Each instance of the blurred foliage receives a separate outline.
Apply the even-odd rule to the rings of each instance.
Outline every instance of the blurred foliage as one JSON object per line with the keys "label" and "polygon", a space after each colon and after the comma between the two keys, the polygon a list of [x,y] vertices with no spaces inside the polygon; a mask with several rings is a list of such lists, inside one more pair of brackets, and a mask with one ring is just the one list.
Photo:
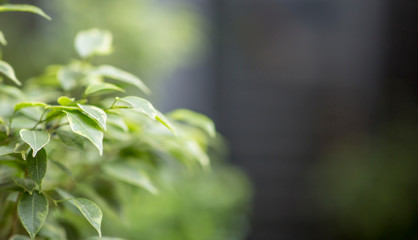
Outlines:
{"label": "blurred foliage", "polygon": [[417,159],[418,153],[418,124],[406,121],[398,121],[387,125],[376,137],[356,136],[336,144],[314,171],[313,188],[321,206],[321,216],[333,239],[414,239],[418,234],[418,177],[417,173],[418,165]]}
{"label": "blurred foliage", "polygon": [[100,2],[82,0],[60,1],[39,0],[35,1],[19,1],[26,3],[36,4],[44,9],[52,17],[53,21],[46,21],[35,16],[16,13],[12,14],[7,13],[0,15],[0,27],[8,39],[9,45],[4,51],[5,56],[11,64],[16,66],[16,70],[23,79],[39,74],[45,66],[52,62],[64,64],[68,59],[76,57],[71,49],[63,46],[71,46],[76,33],[81,30],[95,27],[109,30],[118,37],[114,44],[115,52],[111,58],[105,58],[97,60],[117,65],[123,62],[123,68],[145,79],[159,79],[170,73],[172,69],[187,62],[200,51],[204,39],[201,32],[204,22],[196,13],[192,5],[174,1],[134,0],[100,0]]}
{"label": "blurred foliage", "polygon": [[[177,64],[195,45],[196,36],[193,31],[195,19],[191,14],[155,4],[151,1],[106,1],[96,2],[79,0],[63,2],[36,1],[46,6],[45,10],[57,23],[42,23],[34,18],[22,18],[2,13],[0,27],[8,42],[3,59],[10,63],[1,62],[0,101],[0,217],[0,239],[27,239],[26,232],[35,239],[97,239],[97,233],[127,239],[150,239],[231,240],[244,238],[248,227],[247,216],[250,197],[250,185],[246,177],[240,170],[225,163],[226,145],[220,134],[216,132],[212,121],[204,115],[183,109],[164,114],[160,113],[146,100],[129,94],[139,95],[138,91],[128,86],[135,86],[146,94],[149,90],[136,76],[116,67],[101,62],[114,63],[124,69],[134,68],[149,75],[160,74]],[[44,72],[25,81],[22,89],[7,85],[12,82],[18,85],[20,76],[28,76],[56,60],[58,64],[47,66]],[[74,44],[74,35],[88,24],[97,27],[107,27],[116,33],[114,48],[110,31],[92,29],[78,33]],[[77,50],[80,59],[66,60],[70,56],[75,57],[73,47]],[[113,50],[115,58],[103,56],[98,59],[93,56],[110,54]],[[13,68],[18,70],[16,79]],[[105,237],[101,239],[120,239]]]}

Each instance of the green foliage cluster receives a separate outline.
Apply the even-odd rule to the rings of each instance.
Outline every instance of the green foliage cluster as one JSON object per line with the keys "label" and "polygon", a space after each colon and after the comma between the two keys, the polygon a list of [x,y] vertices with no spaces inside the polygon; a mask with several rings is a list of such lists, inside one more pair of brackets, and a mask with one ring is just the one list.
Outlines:
{"label": "green foliage cluster", "polygon": [[[204,115],[184,109],[177,110],[167,114],[161,113],[146,99],[135,96],[123,96],[126,88],[136,88],[148,95],[150,91],[139,78],[119,68],[109,65],[92,65],[92,59],[96,56],[112,54],[112,35],[108,30],[92,29],[77,33],[74,45],[80,59],[71,61],[68,65],[49,65],[41,76],[29,79],[21,90],[6,83],[22,86],[11,65],[0,59],[0,72],[3,79],[0,84],[0,239],[27,239],[25,232],[33,239],[77,239],[90,237],[93,228],[101,239],[115,239],[102,236],[102,220],[111,219],[107,224],[110,234],[121,232],[113,229],[115,225],[122,229],[126,224],[119,224],[124,207],[135,213],[136,204],[130,204],[125,200],[139,197],[137,189],[149,192],[149,196],[160,194],[176,203],[175,198],[168,185],[179,185],[191,179],[207,186],[207,181],[197,177],[198,173],[207,175],[204,179],[211,179],[211,167],[208,154],[212,139],[217,136],[213,122]],[[228,209],[234,205],[242,207],[245,203],[241,200],[247,195],[245,183],[234,186],[234,180],[228,177],[222,183],[230,189],[236,188],[237,198],[224,197],[218,207]],[[0,11],[22,11],[31,12],[50,19],[41,9],[31,5],[2,4]],[[0,31],[0,43],[6,46],[7,40]],[[216,187],[209,187],[209,193],[217,193]],[[189,177],[179,177],[178,172],[185,173]],[[136,237],[126,233],[126,237]],[[236,174],[240,180],[245,178]],[[86,230],[87,221],[90,227]]]}

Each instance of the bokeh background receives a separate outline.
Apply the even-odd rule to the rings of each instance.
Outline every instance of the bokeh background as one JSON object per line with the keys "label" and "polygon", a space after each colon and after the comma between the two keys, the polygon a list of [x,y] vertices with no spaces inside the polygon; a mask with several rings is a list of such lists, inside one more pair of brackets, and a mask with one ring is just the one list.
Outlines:
{"label": "bokeh background", "polygon": [[[418,45],[418,2],[414,0],[173,0],[56,0],[17,1],[13,3],[29,3],[40,6],[54,19],[50,22],[31,14],[17,13],[0,15],[0,27],[10,43],[2,50],[3,58],[14,66],[19,78],[28,79],[43,72],[44,67],[52,63],[64,64],[74,57],[73,40],[77,31],[95,27],[112,30],[114,37],[115,54],[95,60],[110,63],[140,76],[153,89],[152,102],[165,112],[180,107],[205,113],[214,119],[229,145],[228,166],[222,167],[213,175],[185,185],[180,194],[167,192],[164,199],[144,199],[144,206],[131,209],[155,220],[138,232],[147,233],[144,239],[226,239],[272,240],[283,239],[418,239]],[[165,236],[152,232],[155,225],[169,230]],[[161,215],[160,206],[175,205],[168,214]]]}

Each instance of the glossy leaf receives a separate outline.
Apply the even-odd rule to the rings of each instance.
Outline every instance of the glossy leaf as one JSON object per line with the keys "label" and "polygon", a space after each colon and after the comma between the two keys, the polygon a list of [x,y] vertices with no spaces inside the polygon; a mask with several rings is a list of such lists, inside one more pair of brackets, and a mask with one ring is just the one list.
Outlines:
{"label": "glossy leaf", "polygon": [[75,198],[70,200],[80,211],[83,215],[88,221],[97,231],[100,237],[101,237],[101,223],[103,215],[101,209],[93,202],[87,199],[81,198]]}
{"label": "glossy leaf", "polygon": [[47,131],[29,130],[23,129],[20,131],[20,135],[23,141],[30,145],[30,146],[33,150],[33,157],[35,157],[38,151],[44,147],[50,140],[50,135]]}
{"label": "glossy leaf", "polygon": [[21,82],[18,80],[12,67],[7,63],[1,60],[0,61],[0,73],[4,74],[5,76],[11,80],[16,84],[19,86],[21,86]]}
{"label": "glossy leaf", "polygon": [[106,131],[106,122],[107,116],[105,112],[101,109],[95,106],[87,105],[77,104],[84,114],[88,116],[96,122],[100,127]]}
{"label": "glossy leaf", "polygon": [[111,164],[105,165],[103,169],[105,173],[121,181],[141,187],[145,189],[154,194],[158,194],[158,191],[144,172],[141,172],[127,165],[120,163],[115,163]]}
{"label": "glossy leaf", "polygon": [[84,93],[86,96],[89,95],[102,93],[113,92],[111,91],[125,92],[125,90],[113,84],[101,82],[97,82],[99,83],[94,83],[89,85],[86,89]]}
{"label": "glossy leaf", "polygon": [[23,189],[31,194],[36,187],[36,181],[35,183],[32,179],[22,178],[15,178],[14,180],[16,184],[17,184],[23,188]]}
{"label": "glossy leaf", "polygon": [[7,42],[4,35],[2,31],[0,31],[0,44],[5,45],[7,45]]}
{"label": "glossy leaf", "polygon": [[86,138],[92,142],[96,147],[99,151],[100,155],[102,155],[103,151],[103,132],[99,129],[94,121],[80,112],[75,111],[69,112],[71,111],[64,111],[67,115],[68,120],[72,131]]}
{"label": "glossy leaf", "polygon": [[168,114],[169,117],[175,120],[181,121],[191,125],[202,129],[208,133],[211,137],[215,137],[216,135],[215,125],[211,119],[204,115],[190,110],[184,109],[178,109]]}
{"label": "glossy leaf", "polygon": [[92,71],[91,70],[91,74],[98,75],[104,77],[110,78],[116,80],[130,84],[135,86],[147,94],[150,94],[151,91],[149,89],[140,79],[132,74],[120,69],[113,66],[107,65],[102,65]]}
{"label": "glossy leaf", "polygon": [[78,148],[82,150],[83,148],[84,150],[84,143],[83,138],[79,135],[75,134],[71,132],[62,130],[58,130],[57,133],[58,136],[61,141],[68,146]]}
{"label": "glossy leaf", "polygon": [[112,51],[112,34],[108,31],[97,29],[89,29],[91,30],[82,31],[77,34],[75,41],[75,47],[78,53],[82,58],[86,58],[95,55],[109,55]]}
{"label": "glossy leaf", "polygon": [[21,102],[23,103],[19,103],[15,105],[14,110],[17,111],[24,108],[33,107],[46,107],[47,105],[46,103],[40,102]]}
{"label": "glossy leaf", "polygon": [[177,135],[177,133],[174,127],[171,123],[161,112],[157,111],[157,113],[156,120],[163,124],[166,127],[171,131],[172,131],[174,135]]}
{"label": "glossy leaf", "polygon": [[9,12],[13,11],[22,12],[28,12],[36,14],[41,16],[49,20],[51,20],[51,18],[41,9],[35,6],[26,4],[2,4],[4,5],[0,5],[0,12]]}
{"label": "glossy leaf", "polygon": [[27,168],[29,177],[34,181],[41,187],[42,181],[46,173],[47,165],[47,154],[45,149],[41,149],[38,154],[34,157],[30,153],[27,157]]}
{"label": "glossy leaf", "polygon": [[19,218],[22,224],[33,240],[44,223],[47,217],[48,213],[48,202],[44,194],[35,191],[31,194],[25,192],[22,196],[18,203],[18,208],[17,206]]}
{"label": "glossy leaf", "polygon": [[137,97],[133,96],[127,96],[129,97],[117,98],[116,97],[117,101],[121,101],[128,104],[131,107],[136,111],[140,113],[142,113],[148,116],[149,118],[154,119],[155,119],[157,115],[157,111],[150,102],[142,98]]}

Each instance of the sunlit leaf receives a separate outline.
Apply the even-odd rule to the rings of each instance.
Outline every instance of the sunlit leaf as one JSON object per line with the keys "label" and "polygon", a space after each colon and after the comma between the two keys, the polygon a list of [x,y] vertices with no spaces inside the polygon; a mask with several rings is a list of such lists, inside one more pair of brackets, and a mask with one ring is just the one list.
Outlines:
{"label": "sunlit leaf", "polygon": [[17,111],[24,108],[33,107],[46,107],[47,105],[46,103],[40,102],[21,102],[23,103],[19,103],[15,105],[14,110]]}
{"label": "sunlit leaf", "polygon": [[157,115],[157,111],[150,102],[142,98],[137,97],[133,96],[129,96],[127,97],[119,98],[115,98],[119,101],[121,101],[128,104],[134,110],[140,113],[142,113],[148,116],[149,118],[154,119],[155,119]]}
{"label": "sunlit leaf", "polygon": [[30,153],[27,157],[27,168],[29,177],[34,181],[41,187],[42,181],[46,173],[47,165],[47,155],[46,150],[42,148],[36,156],[34,158]]}
{"label": "sunlit leaf", "polygon": [[39,231],[44,223],[47,217],[48,213],[48,202],[44,194],[35,191],[31,194],[24,192],[18,203],[18,212],[19,218],[22,224],[33,240]]}
{"label": "sunlit leaf", "polygon": [[90,56],[97,55],[109,55],[112,51],[112,35],[109,31],[97,29],[89,29],[91,30],[82,31],[77,34],[75,41],[75,47],[78,53],[82,58],[86,58]]}
{"label": "sunlit leaf", "polygon": [[145,189],[154,194],[158,194],[158,191],[152,183],[150,179],[148,177],[145,172],[141,172],[134,168],[125,164],[119,163],[114,163],[112,164],[104,165],[103,169],[105,173],[121,181],[141,187]]}
{"label": "sunlit leaf", "polygon": [[22,4],[2,4],[4,5],[0,5],[0,12],[9,12],[13,11],[22,12],[28,12],[36,14],[41,16],[49,20],[51,20],[51,18],[41,9],[37,7],[32,5]]}
{"label": "sunlit leaf", "polygon": [[93,202],[87,199],[81,198],[75,198],[70,200],[80,211],[83,215],[88,221],[97,231],[100,237],[101,237],[101,223],[103,215],[101,209]]}
{"label": "sunlit leaf", "polygon": [[163,124],[165,126],[171,131],[172,131],[174,135],[177,135],[176,131],[174,127],[171,123],[161,112],[157,111],[157,113],[156,120]]}
{"label": "sunlit leaf", "polygon": [[204,115],[190,110],[184,109],[178,109],[168,114],[169,117],[175,120],[181,121],[191,125],[202,129],[208,133],[211,137],[215,137],[216,134],[215,125],[211,119]]}
{"label": "sunlit leaf", "polygon": [[106,131],[106,122],[107,116],[105,112],[101,109],[95,106],[87,105],[77,104],[78,106],[82,111],[85,114],[98,123],[99,126]]}
{"label": "sunlit leaf", "polygon": [[58,104],[59,104],[63,106],[67,106],[73,103],[75,100],[74,98],[70,98],[66,96],[60,96],[57,100]]}
{"label": "sunlit leaf", "polygon": [[94,83],[89,85],[86,89],[84,93],[87,97],[87,95],[95,94],[113,92],[111,91],[125,92],[125,90],[113,84],[101,82],[97,82],[99,83]]}
{"label": "sunlit leaf", "polygon": [[151,91],[149,89],[140,79],[132,74],[120,69],[113,66],[107,65],[103,65],[91,71],[90,73],[96,75],[109,78],[123,82],[130,84],[135,86],[147,94],[150,94]]}
{"label": "sunlit leaf", "polygon": [[98,128],[96,123],[90,118],[79,112],[75,111],[69,112],[71,111],[64,111],[67,115],[70,126],[73,132],[74,132],[84,137],[85,137],[93,143],[99,151],[100,155],[102,155],[103,151],[103,132]]}
{"label": "sunlit leaf", "polygon": [[0,73],[4,74],[6,77],[13,81],[13,82],[19,86],[21,85],[21,83],[17,78],[13,69],[9,64],[1,60],[0,61]]}
{"label": "sunlit leaf", "polygon": [[33,150],[33,157],[35,157],[38,151],[44,147],[50,140],[50,135],[47,131],[29,130],[23,129],[20,131],[20,135],[23,141],[30,145],[30,146]]}

